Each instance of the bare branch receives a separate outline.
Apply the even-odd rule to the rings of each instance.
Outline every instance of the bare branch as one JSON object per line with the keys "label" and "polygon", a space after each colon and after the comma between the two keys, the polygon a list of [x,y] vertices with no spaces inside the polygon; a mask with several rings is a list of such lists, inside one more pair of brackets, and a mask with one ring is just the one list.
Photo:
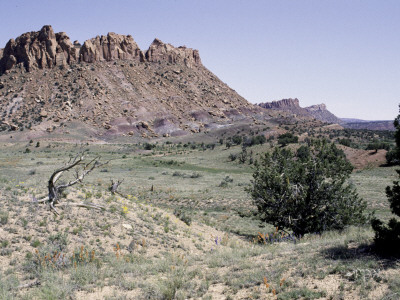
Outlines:
{"label": "bare branch", "polygon": [[19,285],[17,288],[19,289],[30,288],[34,286],[40,285],[42,283],[37,279],[33,281],[28,283]]}
{"label": "bare branch", "polygon": [[[53,172],[48,182],[48,196],[40,199],[33,198],[33,201],[39,203],[48,202],[51,210],[56,214],[59,215],[59,214],[55,206],[59,204],[60,193],[65,189],[78,183],[82,182],[85,177],[96,168],[100,167],[108,163],[109,161],[102,163],[99,162],[100,157],[98,156],[94,157],[93,159],[86,163],[84,161],[84,155],[83,155],[85,151],[81,151],[73,158],[71,157],[69,161],[65,166],[58,169]],[[75,179],[70,181],[66,184],[56,185],[56,182],[60,179],[64,172],[74,169],[75,167]],[[89,204],[81,203],[79,204],[74,204],[74,206],[86,207],[87,208],[103,209],[103,207],[93,204]],[[78,167],[83,166],[80,168]]]}
{"label": "bare branch", "polygon": [[111,179],[111,187],[110,185],[109,189],[112,194],[118,193],[117,190],[120,185],[124,180],[123,178],[120,182],[119,180],[116,182],[113,181],[115,180]]}
{"label": "bare branch", "polygon": [[63,207],[70,206],[75,206],[79,207],[96,209],[100,210],[104,210],[107,209],[103,206],[92,203],[85,203],[81,202],[83,203],[62,203],[57,206],[59,206]]}

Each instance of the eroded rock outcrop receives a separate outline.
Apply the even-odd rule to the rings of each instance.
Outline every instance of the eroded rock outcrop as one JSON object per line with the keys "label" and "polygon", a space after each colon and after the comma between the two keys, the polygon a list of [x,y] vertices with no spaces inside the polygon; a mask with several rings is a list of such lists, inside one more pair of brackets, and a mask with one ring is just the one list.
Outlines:
{"label": "eroded rock outcrop", "polygon": [[269,109],[277,109],[294,108],[292,107],[300,108],[299,104],[299,100],[297,98],[291,99],[293,98],[287,98],[289,99],[284,99],[277,101],[268,102],[264,103],[260,103],[259,106]]}
{"label": "eroded rock outcrop", "polygon": [[313,117],[319,120],[330,123],[341,124],[344,122],[338,118],[333,114],[329,111],[327,109],[326,105],[322,103],[322,104],[313,105],[305,108]]}
{"label": "eroded rock outcrop", "polygon": [[159,40],[160,39],[155,39],[152,43],[149,48],[146,52],[146,61],[153,62],[166,61],[170,63],[184,63],[188,67],[192,67],[196,65],[201,65],[201,62],[198,50],[196,50],[183,46],[176,48],[170,44],[166,44]]}
{"label": "eroded rock outcrop", "polygon": [[30,32],[23,34],[16,39],[10,39],[3,51],[2,57],[0,61],[0,72],[2,73],[14,67],[15,65],[22,64],[24,68],[28,71],[38,68],[51,68],[60,65],[67,65],[77,61],[77,50],[71,42],[68,36],[63,32],[55,34],[51,26],[46,25],[38,32]]}
{"label": "eroded rock outcrop", "polygon": [[311,112],[318,111],[326,111],[327,109],[325,104],[323,103],[321,104],[313,105],[305,108],[307,109],[307,110]]}
{"label": "eroded rock outcrop", "polygon": [[290,98],[288,99],[282,99],[282,100],[263,103],[259,103],[258,106],[268,109],[279,110],[289,112],[296,115],[301,116],[311,117],[324,122],[331,123],[340,124],[343,122],[333,114],[327,110],[326,104],[318,104],[303,108],[299,106],[299,101],[296,97],[295,99]]}
{"label": "eroded rock outcrop", "polygon": [[18,65],[23,66],[27,72],[36,69],[52,68],[56,66],[61,66],[70,65],[79,62],[93,63],[95,62],[119,60],[132,60],[140,62],[154,62],[152,63],[165,62],[176,64],[182,63],[190,68],[201,65],[201,61],[198,50],[191,49],[184,46],[179,47],[175,47],[170,44],[166,44],[156,38],[144,55],[131,35],[121,35],[111,32],[104,36],[99,36],[85,41],[82,46],[78,41],[71,42],[70,38],[64,32],[56,33],[55,34],[51,26],[47,25],[37,32],[29,32],[9,41],[4,49],[0,49],[0,74]]}
{"label": "eroded rock outcrop", "polygon": [[79,56],[81,61],[92,63],[98,61],[110,61],[120,59],[126,59],[142,61],[144,60],[144,56],[142,52],[134,40],[131,35],[121,35],[113,33],[108,33],[107,36],[104,36],[93,38],[84,42],[83,46],[81,47]]}

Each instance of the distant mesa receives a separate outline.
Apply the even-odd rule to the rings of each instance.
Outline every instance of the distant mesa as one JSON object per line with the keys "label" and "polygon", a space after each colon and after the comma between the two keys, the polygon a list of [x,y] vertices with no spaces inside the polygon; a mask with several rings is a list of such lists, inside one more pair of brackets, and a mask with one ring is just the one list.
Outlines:
{"label": "distant mesa", "polygon": [[146,52],[141,51],[131,35],[121,35],[109,32],[106,36],[97,36],[84,42],[82,46],[77,40],[73,44],[65,32],[55,33],[50,25],[44,25],[40,31],[36,32],[28,32],[23,34],[15,39],[10,39],[5,48],[0,50],[0,74],[17,66],[22,66],[25,70],[29,72],[35,69],[41,69],[52,68],[56,66],[66,66],[81,62],[92,63],[100,61],[127,60],[136,60],[139,62],[155,62],[166,61],[170,63],[175,63],[182,62],[188,67],[192,67],[196,65],[201,65],[201,61],[198,50],[191,49],[184,46],[179,47],[175,47],[170,44],[166,44],[156,38]]}
{"label": "distant mesa", "polygon": [[300,108],[299,104],[299,100],[297,98],[291,99],[293,98],[287,98],[289,99],[284,99],[276,101],[261,103],[258,104],[259,106],[267,109],[288,110],[295,108],[295,109]]}
{"label": "distant mesa", "polygon": [[267,109],[280,110],[284,111],[289,112],[298,116],[302,116],[311,117],[321,121],[329,123],[342,124],[343,122],[333,114],[327,110],[326,105],[324,104],[313,105],[309,107],[304,108],[300,107],[299,100],[296,98],[287,98],[289,99],[284,99],[276,101],[261,103],[258,104],[259,106]]}

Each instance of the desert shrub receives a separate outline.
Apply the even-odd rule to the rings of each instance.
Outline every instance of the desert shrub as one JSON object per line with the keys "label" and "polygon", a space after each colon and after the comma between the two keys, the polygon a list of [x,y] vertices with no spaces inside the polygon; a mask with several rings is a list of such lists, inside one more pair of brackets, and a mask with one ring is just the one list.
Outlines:
{"label": "desert shrub", "polygon": [[392,150],[391,150],[386,153],[386,161],[388,165],[396,165],[400,163],[400,161],[398,153],[396,149]]}
{"label": "desert shrub", "polygon": [[184,210],[182,208],[178,208],[174,210],[174,215],[182,221],[189,226],[191,225],[192,219],[190,215]]}
{"label": "desert shrub", "polygon": [[[383,253],[396,255],[400,255],[399,248],[400,250],[400,222],[394,218],[390,219],[389,223],[386,226],[381,220],[374,218],[371,223],[372,226],[375,232],[375,238],[374,240],[377,251]],[[399,181],[394,181],[392,187],[388,186],[386,188],[386,193],[390,206],[392,213],[400,217],[400,188]],[[394,154],[398,161],[400,158],[400,113],[394,121],[394,125],[396,129],[395,137],[396,143],[396,153]],[[400,170],[397,170],[398,174],[400,178]]]}
{"label": "desert shrub", "polygon": [[254,145],[264,144],[266,141],[266,137],[263,135],[256,135],[258,136],[249,137],[244,139],[243,144],[245,146],[250,147]]}
{"label": "desert shrub", "polygon": [[240,145],[242,143],[242,139],[243,140],[241,136],[237,135],[236,135],[232,137],[232,140],[233,144]]}
{"label": "desert shrub", "polygon": [[352,142],[351,139],[345,138],[341,139],[338,140],[339,144],[349,147],[351,147]]}
{"label": "desert shrub", "polygon": [[157,146],[154,144],[149,143],[145,143],[143,147],[144,147],[145,150],[151,150]]}
{"label": "desert shrub", "polygon": [[230,161],[235,161],[238,155],[236,154],[230,153],[228,157]]}
{"label": "desert shrub", "polygon": [[228,184],[233,182],[233,179],[228,176],[226,176],[221,182],[218,186],[221,187],[225,188],[228,187]]}
{"label": "desert shrub", "polygon": [[388,150],[389,152],[390,148],[390,144],[386,142],[373,141],[372,143],[367,144],[366,149],[367,150],[374,150],[376,151],[380,149]]}
{"label": "desert shrub", "polygon": [[291,143],[298,143],[298,137],[294,135],[291,133],[285,133],[283,134],[278,136],[278,144],[282,146],[283,147]]}
{"label": "desert shrub", "polygon": [[209,143],[211,144],[207,144],[206,147],[208,149],[214,150],[214,149],[216,145],[215,143]]}
{"label": "desert shrub", "polygon": [[174,176],[179,177],[183,177],[186,175],[184,173],[177,171],[176,171],[171,175]]}
{"label": "desert shrub", "polygon": [[297,156],[290,150],[276,147],[272,153],[267,153],[256,162],[251,185],[247,190],[252,197],[257,208],[261,220],[272,224],[280,229],[290,229],[296,234],[302,234],[314,232],[320,232],[332,229],[342,229],[348,225],[364,223],[366,219],[363,213],[366,207],[366,202],[359,198],[353,186],[347,181],[353,169],[352,165],[348,162],[343,152],[334,145],[325,141],[315,141],[308,147],[300,152],[301,156]]}
{"label": "desert shrub", "polygon": [[195,172],[191,174],[190,177],[191,178],[198,178],[202,177],[202,174],[198,173],[199,172]]}
{"label": "desert shrub", "polygon": [[6,225],[8,222],[9,215],[7,211],[0,211],[0,225]]}
{"label": "desert shrub", "polygon": [[242,164],[246,163],[248,155],[248,153],[246,147],[243,147],[241,152],[240,152],[238,156],[239,162],[239,163],[243,163]]}

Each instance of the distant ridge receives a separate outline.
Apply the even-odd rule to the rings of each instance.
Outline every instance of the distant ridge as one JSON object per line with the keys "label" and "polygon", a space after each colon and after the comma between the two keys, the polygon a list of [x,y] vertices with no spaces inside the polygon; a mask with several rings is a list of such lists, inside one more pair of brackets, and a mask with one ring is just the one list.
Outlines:
{"label": "distant ridge", "polygon": [[395,128],[393,124],[393,120],[385,120],[371,121],[358,119],[346,118],[340,118],[343,122],[342,126],[346,128],[354,129],[358,129],[379,130],[388,130],[393,131],[396,129]]}
{"label": "distant ridge", "polygon": [[324,122],[329,123],[340,124],[343,122],[333,114],[327,110],[326,105],[324,104],[313,105],[309,107],[302,108],[299,104],[299,100],[296,98],[287,98],[289,99],[284,99],[276,101],[261,103],[257,104],[261,107],[268,109],[279,110],[289,112],[298,116],[304,116],[311,117]]}

